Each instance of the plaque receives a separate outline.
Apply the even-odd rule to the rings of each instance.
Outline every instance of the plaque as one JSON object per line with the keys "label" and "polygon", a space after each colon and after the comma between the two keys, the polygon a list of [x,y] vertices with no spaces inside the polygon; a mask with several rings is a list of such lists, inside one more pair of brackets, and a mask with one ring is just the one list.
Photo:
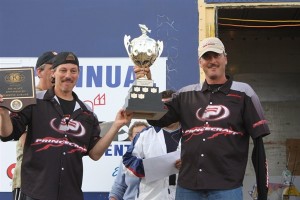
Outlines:
{"label": "plaque", "polygon": [[34,73],[34,67],[19,67],[17,68],[0,68],[0,92],[3,96],[3,101],[0,105],[1,107],[5,107],[13,112],[19,112],[27,106],[32,104],[36,104],[35,84]]}
{"label": "plaque", "polygon": [[[159,88],[155,86],[154,81],[149,79],[145,76],[135,80],[126,97],[125,102],[124,108],[129,112],[133,112],[133,118],[144,119],[156,120],[161,118],[167,111],[162,101],[162,97],[159,92]],[[134,38],[131,42],[130,39],[132,37],[125,35],[124,38],[124,44],[128,54],[131,59],[136,66],[143,68],[150,68],[157,58],[159,58],[163,50],[163,41],[156,41],[153,39],[148,37],[146,34],[152,32],[145,25],[139,24],[142,34],[140,37]]]}

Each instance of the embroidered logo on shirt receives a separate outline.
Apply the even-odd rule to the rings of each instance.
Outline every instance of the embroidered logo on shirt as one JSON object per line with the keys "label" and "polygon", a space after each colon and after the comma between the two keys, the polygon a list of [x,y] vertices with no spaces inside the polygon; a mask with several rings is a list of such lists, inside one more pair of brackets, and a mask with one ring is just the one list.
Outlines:
{"label": "embroidered logo on shirt", "polygon": [[62,119],[61,120],[58,126],[55,125],[56,120],[57,122],[56,118],[52,119],[50,122],[50,126],[56,131],[60,133],[65,134],[71,135],[76,137],[80,137],[84,135],[85,135],[86,130],[85,129],[81,123],[75,120],[71,119],[67,116]]}
{"label": "embroidered logo on shirt", "polygon": [[36,139],[34,143],[30,145],[37,146],[35,145],[40,145],[44,144],[44,146],[36,151],[37,152],[46,150],[51,147],[53,147],[69,146],[73,148],[66,153],[70,153],[79,152],[86,153],[87,151],[86,147],[82,147],[75,143],[68,141],[68,139],[66,138],[61,138],[45,137],[47,138],[42,138]]}
{"label": "embroidered logo on shirt", "polygon": [[201,110],[202,112],[202,108],[199,108],[196,113],[196,117],[201,121],[216,121],[221,120],[227,118],[230,114],[230,112],[228,108],[222,105],[208,105],[202,114]]}
{"label": "embroidered logo on shirt", "polygon": [[[232,136],[238,135],[243,136],[243,133],[241,132],[237,132],[231,129],[224,128],[218,127],[203,126],[199,127],[196,127],[188,130],[184,132],[183,137],[187,137],[187,140],[186,138],[185,142],[189,140],[194,136],[202,135],[206,133],[208,134],[206,138],[209,139],[213,139],[217,137],[223,135],[223,136],[234,135]],[[213,133],[212,135],[210,134]]]}

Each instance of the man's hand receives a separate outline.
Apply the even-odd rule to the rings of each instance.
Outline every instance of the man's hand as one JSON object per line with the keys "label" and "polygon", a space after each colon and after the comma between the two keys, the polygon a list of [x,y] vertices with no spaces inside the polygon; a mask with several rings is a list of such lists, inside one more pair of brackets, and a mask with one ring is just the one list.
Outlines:
{"label": "man's hand", "polygon": [[[0,107],[0,114],[9,114],[9,113],[8,109],[4,108],[5,107]],[[3,96],[4,95],[0,94],[0,106],[2,102],[3,104],[4,98],[3,100]]]}
{"label": "man's hand", "polygon": [[122,110],[119,110],[117,114],[114,122],[113,125],[115,125],[118,129],[125,125],[129,125],[131,121],[133,114],[134,113],[129,113],[124,110],[125,109],[120,109]]}
{"label": "man's hand", "polygon": [[102,156],[113,140],[113,139],[118,132],[121,127],[125,125],[129,125],[133,115],[132,113],[127,113],[124,109],[120,109],[122,110],[119,110],[114,121],[112,125],[108,131],[97,143],[90,151],[89,154],[90,158],[94,160],[99,160],[101,156]]}
{"label": "man's hand", "polygon": [[[9,110],[3,107],[0,107],[0,136],[3,137],[7,137],[12,133],[13,129],[12,124],[9,113]],[[3,95],[0,94],[0,106],[3,101]]]}
{"label": "man's hand", "polygon": [[134,66],[134,70],[136,78],[137,79],[142,78],[146,76],[148,80],[152,80],[151,76],[151,72],[149,67],[146,67]]}
{"label": "man's hand", "polygon": [[181,159],[179,159],[175,161],[175,166],[179,171],[180,169],[182,164]]}

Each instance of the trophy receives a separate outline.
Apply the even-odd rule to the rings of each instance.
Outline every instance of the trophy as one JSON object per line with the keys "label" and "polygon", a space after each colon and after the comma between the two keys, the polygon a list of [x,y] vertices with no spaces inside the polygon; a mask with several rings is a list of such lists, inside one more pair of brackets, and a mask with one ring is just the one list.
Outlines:
{"label": "trophy", "polygon": [[[145,74],[145,77],[137,78],[130,89],[124,106],[127,112],[133,112],[133,118],[144,119],[156,120],[161,118],[167,111],[164,107],[164,103],[162,101],[162,97],[159,92],[159,88],[155,86],[154,81],[148,79]],[[139,24],[142,34],[140,37],[134,38],[130,43],[130,36],[124,35],[124,44],[127,52],[129,56],[135,65],[144,68],[149,68],[161,54],[163,50],[163,41],[156,41],[153,39],[148,37],[146,34],[152,32],[145,25]]]}

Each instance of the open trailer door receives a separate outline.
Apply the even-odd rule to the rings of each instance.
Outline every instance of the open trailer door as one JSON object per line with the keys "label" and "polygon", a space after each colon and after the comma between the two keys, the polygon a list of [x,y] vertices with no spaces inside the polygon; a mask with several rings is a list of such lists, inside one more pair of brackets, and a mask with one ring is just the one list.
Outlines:
{"label": "open trailer door", "polygon": [[[273,6],[262,6],[248,7],[242,6],[230,7],[218,6],[216,10],[216,35],[223,41],[227,51],[228,59],[227,73],[233,76],[234,80],[249,83],[257,93],[263,105],[266,117],[268,119],[272,134],[265,138],[265,146],[268,159],[269,173],[271,177],[276,176],[281,177],[282,173],[287,167],[293,176],[299,176],[300,164],[300,147],[292,151],[288,151],[288,146],[286,141],[294,141],[297,137],[299,140],[300,120],[300,63],[298,58],[300,57],[300,7],[292,6]],[[253,176],[254,172],[251,164],[247,165],[246,176]],[[282,182],[279,177],[278,183]],[[293,162],[289,159],[294,159]]]}

